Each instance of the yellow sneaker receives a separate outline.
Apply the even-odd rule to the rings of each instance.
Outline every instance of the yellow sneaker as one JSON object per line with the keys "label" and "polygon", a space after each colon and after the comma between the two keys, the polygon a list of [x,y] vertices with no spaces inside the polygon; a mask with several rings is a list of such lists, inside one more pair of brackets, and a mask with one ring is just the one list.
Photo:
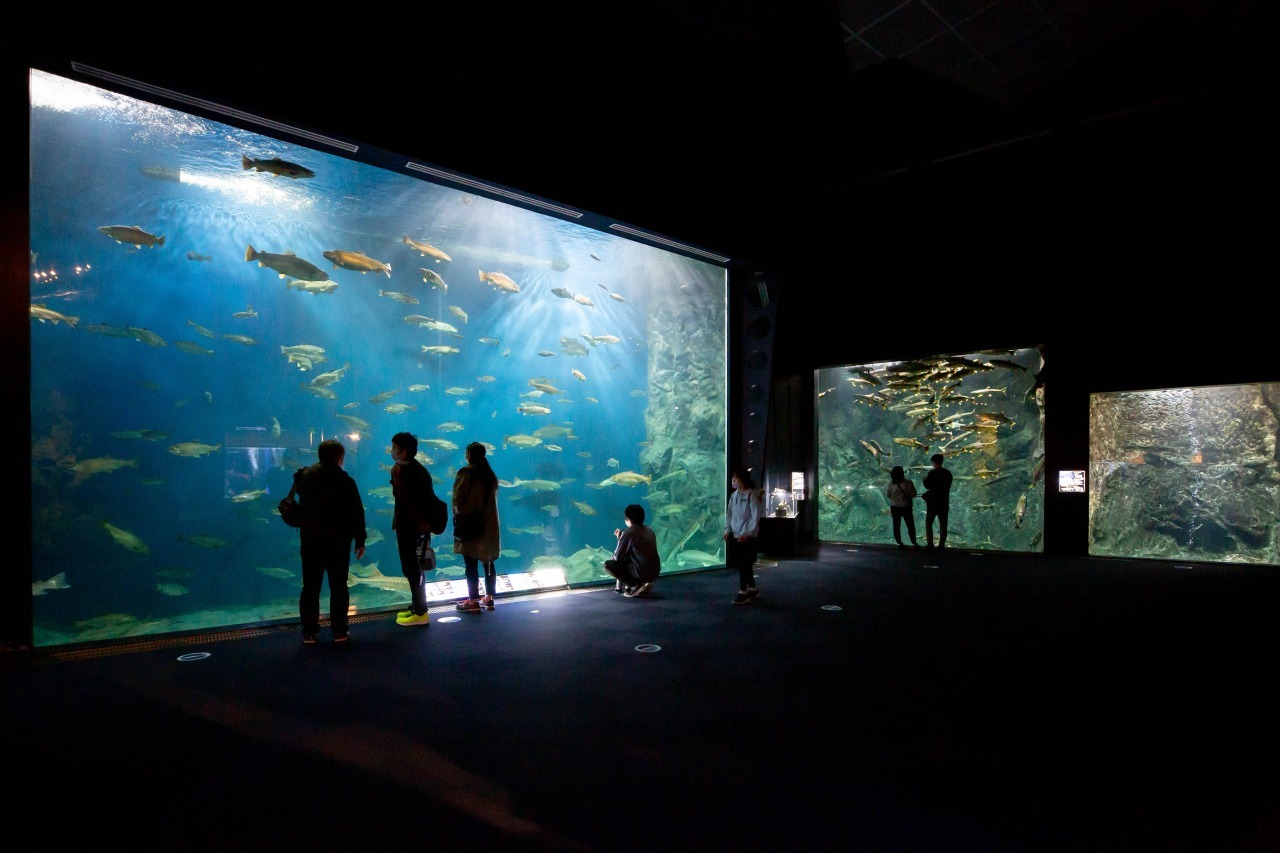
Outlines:
{"label": "yellow sneaker", "polygon": [[409,616],[404,618],[397,618],[397,624],[402,626],[423,625],[429,624],[429,612],[425,612],[420,615],[413,615],[411,611]]}

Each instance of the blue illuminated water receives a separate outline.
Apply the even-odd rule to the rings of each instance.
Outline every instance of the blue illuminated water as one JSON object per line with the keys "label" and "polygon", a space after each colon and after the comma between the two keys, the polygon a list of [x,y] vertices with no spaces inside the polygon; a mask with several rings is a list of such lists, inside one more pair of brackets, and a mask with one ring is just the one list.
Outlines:
{"label": "blue illuminated water", "polygon": [[[458,448],[420,447],[444,499],[469,441],[486,442],[500,480],[504,555],[499,573],[529,571],[539,556],[565,560],[584,549],[612,548],[625,504],[644,501],[648,486],[619,486],[606,478],[630,470],[656,480],[703,456],[723,461],[725,275],[718,267],[589,229],[559,218],[39,73],[31,84],[31,303],[76,319],[74,323],[32,320],[33,585],[64,572],[69,586],[35,596],[38,644],[279,619],[297,611],[298,536],[273,513],[295,467],[312,463],[320,440],[337,436],[347,447],[346,466],[365,496],[367,526],[387,538],[370,546],[364,564],[398,578],[387,498],[370,492],[388,485],[389,437],[402,429]],[[691,514],[719,511],[724,497],[724,477],[676,474],[647,509],[668,521],[670,547]],[[309,293],[245,256],[250,245],[259,253],[294,253],[328,273],[333,292]],[[241,167],[241,157],[302,162],[316,177],[294,180]],[[333,267],[323,251],[355,251],[391,266],[391,275]],[[105,225],[134,225],[165,242],[137,249],[98,232]],[[706,411],[722,430],[676,430],[671,411]],[[352,601],[372,609],[408,596],[358,584]],[[324,359],[301,369],[281,347],[322,346]],[[518,449],[507,439],[557,425],[570,431]],[[310,390],[316,376],[346,366],[327,399]],[[501,272],[519,283],[517,294],[481,282],[480,272]],[[714,552],[716,523],[680,546]],[[404,243],[406,237],[447,251],[452,260],[436,262]],[[428,330],[403,318],[419,314],[455,326],[456,332]],[[202,455],[180,455],[170,448],[189,441],[218,447]],[[138,537],[146,552],[123,545],[103,523]],[[539,492],[514,484],[532,479],[556,481],[560,489]],[[601,570],[572,565],[572,582],[604,577]],[[439,542],[443,577],[462,571]],[[443,277],[447,292],[423,282],[423,266]],[[547,414],[521,414],[521,403],[547,406]],[[423,346],[456,346],[458,353],[423,352]],[[531,380],[559,390],[539,395]],[[338,415],[367,420],[363,430]]]}

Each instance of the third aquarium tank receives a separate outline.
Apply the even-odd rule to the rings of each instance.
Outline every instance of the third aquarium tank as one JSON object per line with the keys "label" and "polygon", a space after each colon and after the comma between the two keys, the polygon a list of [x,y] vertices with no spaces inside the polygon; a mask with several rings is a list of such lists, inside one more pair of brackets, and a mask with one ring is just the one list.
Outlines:
{"label": "third aquarium tank", "polygon": [[[1041,551],[1043,534],[1044,458],[1044,360],[1039,346],[824,368],[816,371],[817,475],[818,537],[825,541],[877,544],[893,544],[892,522],[886,490],[894,466],[900,466],[921,495],[932,455],[939,454],[953,475],[946,546],[986,550]],[[917,499],[913,509],[919,543],[926,543],[924,501]],[[939,523],[934,521],[935,542],[939,536]]]}
{"label": "third aquarium tank", "polygon": [[1280,564],[1280,466],[1276,440],[1280,433],[1280,383],[1255,384],[1097,393],[1090,396],[1089,498],[1089,551],[1091,555],[1251,564]]}
{"label": "third aquarium tank", "polygon": [[[365,503],[369,551],[350,571],[355,611],[390,609],[409,601],[390,526],[389,438],[403,429],[420,437],[420,457],[446,502],[468,442],[482,441],[500,481],[501,577],[553,571],[570,585],[600,582],[627,504],[642,504],[657,534],[667,573],[723,563],[720,527],[726,477],[726,271],[715,264],[597,230],[491,195],[373,166],[33,69],[30,76],[30,207],[32,583],[35,645],[50,646],[295,619],[300,581],[299,539],[275,511],[296,467],[313,464],[321,440],[339,438]],[[463,576],[447,532],[435,542],[441,584]]]}

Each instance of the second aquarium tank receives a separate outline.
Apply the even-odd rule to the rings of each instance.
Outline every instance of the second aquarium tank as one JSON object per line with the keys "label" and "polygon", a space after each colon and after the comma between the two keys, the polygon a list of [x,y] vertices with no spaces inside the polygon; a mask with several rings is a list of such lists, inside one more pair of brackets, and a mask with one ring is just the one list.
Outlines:
{"label": "second aquarium tank", "polygon": [[[1044,358],[1038,345],[1015,349],[983,351],[825,368],[816,371],[817,475],[817,535],[824,541],[877,544],[893,544],[892,520],[885,491],[893,468],[900,465],[920,494],[934,454],[941,454],[952,476],[946,546],[982,550],[1042,552],[1045,454]],[[916,499],[914,511],[918,542],[925,543],[925,502]],[[934,521],[935,538],[940,534],[938,521]]]}
{"label": "second aquarium tank", "polygon": [[[482,441],[499,478],[502,543],[498,574],[527,576],[552,568],[570,585],[599,582],[626,504],[642,503],[657,534],[666,573],[723,564],[720,526],[726,477],[726,269],[506,201],[502,197],[388,170],[34,69],[30,75],[30,207],[32,583],[35,644],[42,647],[295,619],[300,579],[298,536],[275,511],[295,469],[314,462],[320,441],[338,437],[365,503],[369,550],[350,572],[355,610],[391,609],[409,600],[390,528],[389,438],[403,429],[420,437],[420,457],[446,501],[467,442]],[[447,531],[435,544],[441,583],[463,575]]]}

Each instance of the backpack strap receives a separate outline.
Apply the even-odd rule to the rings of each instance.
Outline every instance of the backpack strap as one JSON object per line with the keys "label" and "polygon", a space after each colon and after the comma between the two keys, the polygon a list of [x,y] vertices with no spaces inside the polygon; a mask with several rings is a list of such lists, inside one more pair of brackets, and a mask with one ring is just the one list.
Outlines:
{"label": "backpack strap", "polygon": [[294,472],[291,488],[287,496],[288,499],[292,499],[295,495],[298,485],[298,481],[305,468],[306,467],[301,467]]}

